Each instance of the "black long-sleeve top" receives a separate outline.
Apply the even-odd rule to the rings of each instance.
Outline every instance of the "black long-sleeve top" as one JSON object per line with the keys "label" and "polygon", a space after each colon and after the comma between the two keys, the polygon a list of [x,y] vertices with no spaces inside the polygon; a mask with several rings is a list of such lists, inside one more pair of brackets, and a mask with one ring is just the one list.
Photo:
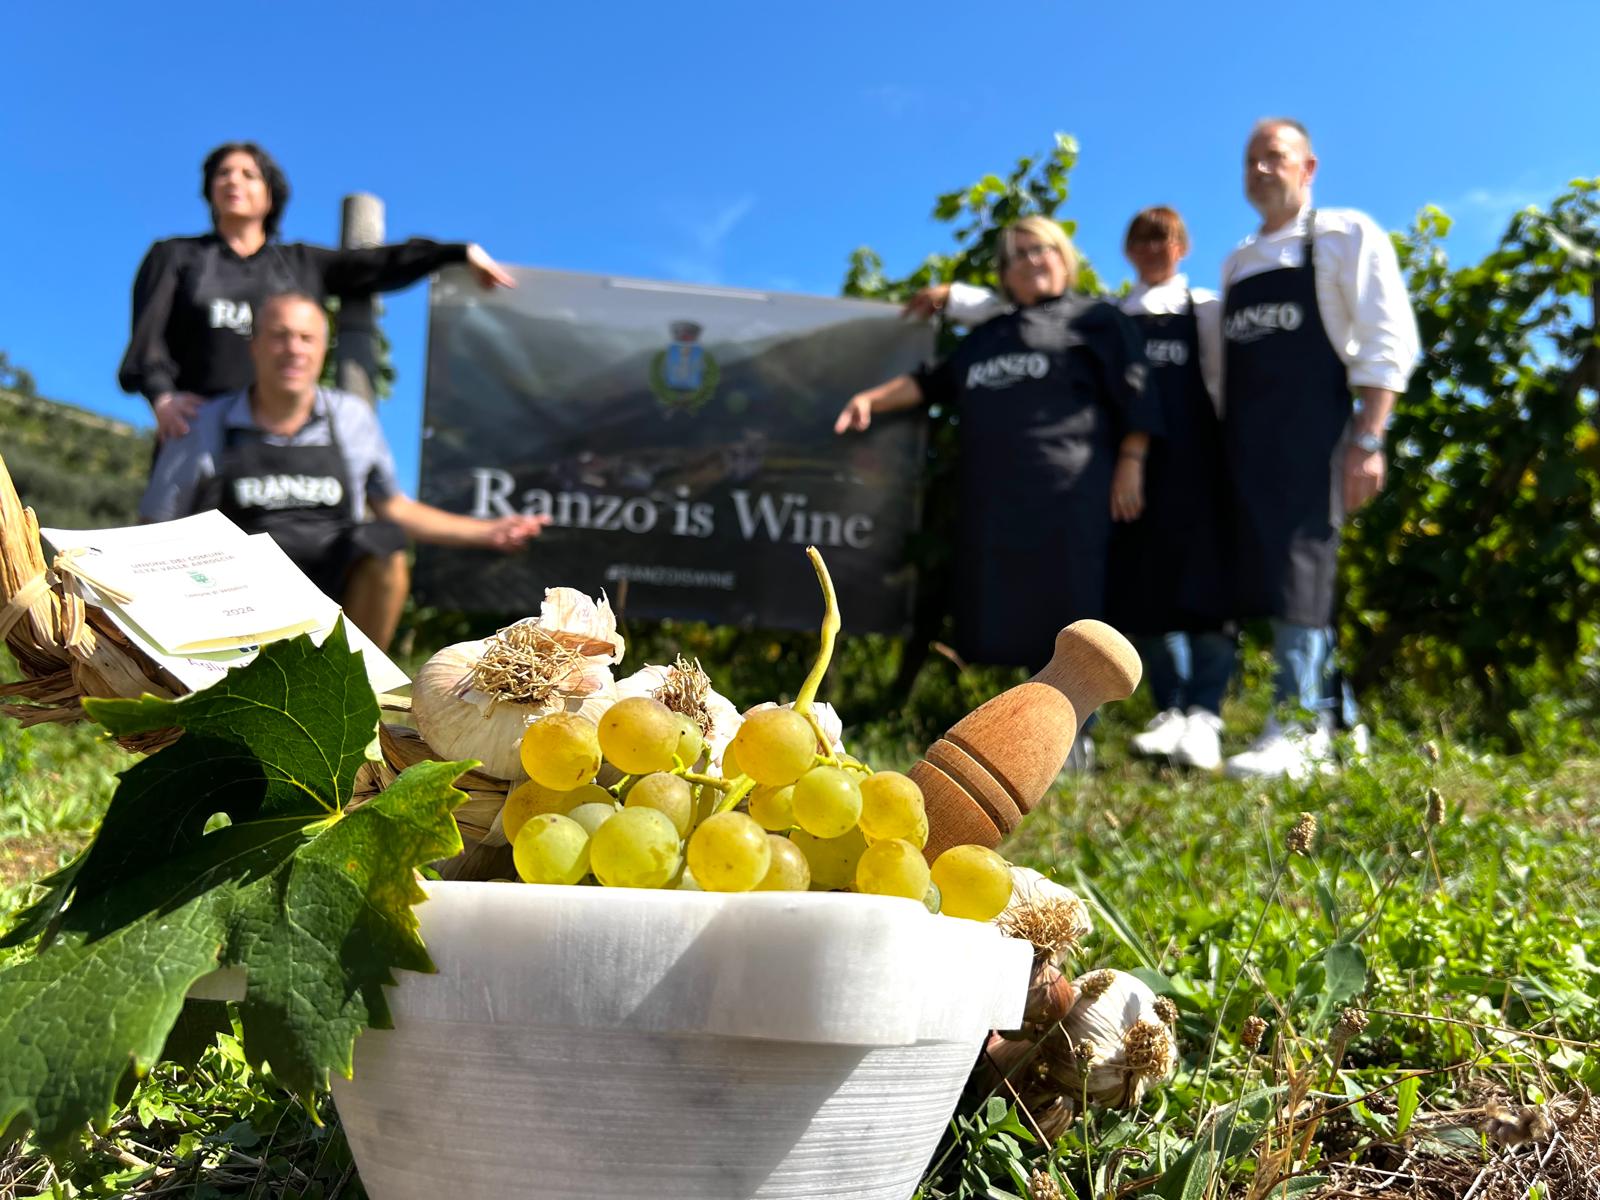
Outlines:
{"label": "black long-sleeve top", "polygon": [[466,261],[467,244],[420,240],[362,249],[334,249],[300,243],[269,242],[253,255],[241,258],[215,233],[155,242],[142,263],[134,282],[132,335],[117,375],[124,391],[141,393],[152,402],[163,393],[182,390],[209,397],[241,389],[252,383],[253,371],[248,345],[256,305],[267,295],[293,289],[320,299],[329,296],[356,297],[403,288],[445,265]]}

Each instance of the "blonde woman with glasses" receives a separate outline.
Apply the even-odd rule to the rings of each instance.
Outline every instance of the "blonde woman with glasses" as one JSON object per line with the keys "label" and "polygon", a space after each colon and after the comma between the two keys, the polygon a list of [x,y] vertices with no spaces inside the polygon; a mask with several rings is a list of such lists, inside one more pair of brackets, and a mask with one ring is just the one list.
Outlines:
{"label": "blonde woman with glasses", "polygon": [[997,273],[1011,310],[973,330],[945,360],[856,394],[845,404],[835,423],[836,433],[862,432],[883,415],[935,404],[955,413],[959,442],[955,613],[959,650],[971,662],[1039,668],[1050,658],[1056,632],[1076,619],[1104,617],[1112,514],[1107,502],[1119,458],[1142,459],[1161,427],[1158,409],[1146,391],[1146,363],[1138,327],[1111,303],[1075,292],[1078,256],[1059,224],[1034,215],[1002,229],[997,246]]}

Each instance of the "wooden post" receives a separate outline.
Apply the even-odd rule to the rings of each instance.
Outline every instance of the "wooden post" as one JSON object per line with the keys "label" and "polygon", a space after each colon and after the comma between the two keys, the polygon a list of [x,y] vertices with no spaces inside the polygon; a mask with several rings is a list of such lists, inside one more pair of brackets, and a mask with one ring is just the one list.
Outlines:
{"label": "wooden post", "polygon": [[[335,381],[338,388],[374,402],[378,363],[378,301],[372,296],[342,298],[337,319],[337,344],[335,350]],[[372,247],[384,242],[385,213],[383,202],[376,196],[359,192],[343,198],[340,245],[345,249]]]}

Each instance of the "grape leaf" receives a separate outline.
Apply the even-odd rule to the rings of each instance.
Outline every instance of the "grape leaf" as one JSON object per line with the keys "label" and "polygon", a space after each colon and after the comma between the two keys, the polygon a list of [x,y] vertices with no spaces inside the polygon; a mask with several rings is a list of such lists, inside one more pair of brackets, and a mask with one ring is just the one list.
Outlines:
{"label": "grape leaf", "polygon": [[[20,917],[8,940],[14,944],[37,937],[34,954],[0,972],[0,1144],[33,1127],[40,1142],[59,1148],[88,1123],[104,1124],[129,1081],[157,1062],[193,982],[219,967],[242,967],[247,987],[238,1011],[246,1056],[308,1101],[334,1068],[349,1074],[355,1037],[367,1026],[387,1027],[391,1019],[383,991],[398,969],[432,971],[411,906],[425,897],[414,868],[461,850],[452,810],[465,798],[451,783],[470,764],[425,762],[411,768],[372,801],[351,808],[355,776],[376,730],[377,702],[340,629],[319,650],[305,638],[274,645],[206,691],[180,700],[90,701],[89,712],[115,733],[172,727],[185,731],[177,742],[126,771],[90,849],[50,880],[46,898]],[[214,813],[226,813],[230,823],[205,832]]]}

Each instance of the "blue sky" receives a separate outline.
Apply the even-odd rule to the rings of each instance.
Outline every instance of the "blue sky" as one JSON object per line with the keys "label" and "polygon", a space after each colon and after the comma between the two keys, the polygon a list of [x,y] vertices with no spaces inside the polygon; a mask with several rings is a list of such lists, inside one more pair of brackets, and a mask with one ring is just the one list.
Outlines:
{"label": "blue sky", "polygon": [[[1253,219],[1240,194],[1242,140],[1254,117],[1295,114],[1311,126],[1322,162],[1318,203],[1362,207],[1393,228],[1432,202],[1456,216],[1455,256],[1481,255],[1519,205],[1551,199],[1572,176],[1600,174],[1600,109],[1582,64],[1600,32],[1600,3],[1552,0],[1532,11],[1480,0],[1395,0],[1288,6],[1263,27],[1259,2],[1092,4],[1022,0],[1014,4],[752,4],[272,3],[121,5],[5,5],[6,97],[0,111],[0,347],[37,376],[42,393],[147,424],[145,403],[116,389],[133,270],[152,239],[204,229],[197,171],[207,149],[225,139],[256,138],[284,164],[295,192],[284,226],[288,239],[335,242],[341,194],[366,189],[386,198],[390,234],[480,241],[499,258],[522,265],[835,294],[852,248],[868,243],[898,272],[946,243],[929,216],[934,196],[1047,147],[1056,129],[1075,134],[1083,150],[1067,212],[1080,222],[1080,244],[1110,281],[1125,275],[1117,249],[1126,218],[1146,203],[1173,203],[1187,216],[1195,247],[1189,271],[1203,285]],[[415,481],[425,343],[425,286],[387,303],[399,385],[383,416],[405,479]]]}

